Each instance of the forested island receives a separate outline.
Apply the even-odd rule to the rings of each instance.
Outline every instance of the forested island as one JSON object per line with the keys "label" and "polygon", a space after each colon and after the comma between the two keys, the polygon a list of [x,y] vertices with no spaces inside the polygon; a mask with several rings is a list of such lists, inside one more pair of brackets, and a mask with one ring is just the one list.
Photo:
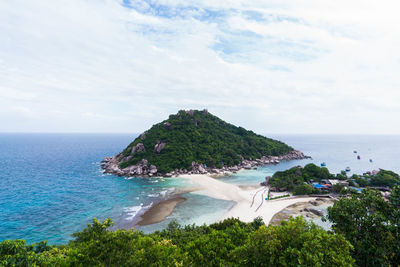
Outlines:
{"label": "forested island", "polygon": [[242,168],[249,168],[260,165],[278,163],[283,160],[290,160],[307,158],[305,155],[282,142],[268,138],[245,129],[228,123],[211,114],[206,110],[181,110],[176,114],[170,115],[168,119],[154,125],[139,136],[120,153],[112,157],[105,158],[101,164],[105,172],[121,176],[169,176],[190,173],[218,173],[222,171],[236,171]]}

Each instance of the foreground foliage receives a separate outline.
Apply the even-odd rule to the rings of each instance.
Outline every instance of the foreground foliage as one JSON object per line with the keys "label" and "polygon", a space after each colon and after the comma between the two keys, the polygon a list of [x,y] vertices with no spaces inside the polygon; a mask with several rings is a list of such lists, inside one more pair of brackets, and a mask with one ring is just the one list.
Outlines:
{"label": "foreground foliage", "polygon": [[[222,167],[222,165],[232,166],[242,162],[241,156],[245,159],[254,159],[269,155],[278,156],[289,152],[294,149],[283,143],[254,133],[243,128],[232,125],[205,111],[191,111],[187,112],[182,110],[178,114],[170,115],[168,119],[160,123],[154,125],[147,131],[143,135],[138,137],[122,152],[124,157],[131,157],[129,160],[120,164],[122,168],[136,164],[143,159],[147,159],[149,164],[155,165],[160,172],[168,172],[175,169],[190,169],[191,165],[193,161],[212,167]],[[144,145],[145,150],[131,154],[132,147],[140,143]],[[158,153],[154,151],[154,146],[161,142],[165,142],[166,146]]]}
{"label": "foreground foliage", "polygon": [[266,227],[259,218],[250,223],[244,223],[236,219],[230,219],[207,226],[187,226],[183,227],[173,222],[165,230],[146,235],[140,232],[123,230],[111,231],[106,230],[112,225],[112,221],[108,219],[101,223],[96,219],[84,230],[74,234],[75,240],[66,245],[58,246],[48,246],[45,242],[37,245],[27,245],[24,240],[4,241],[0,243],[0,266],[7,266],[351,266],[354,261],[350,254],[352,247],[348,241],[341,235],[330,233],[315,225],[305,221],[300,217],[283,223],[279,226],[270,226]]}
{"label": "foreground foliage", "polygon": [[371,190],[365,190],[360,194],[355,194],[350,198],[343,198],[336,202],[333,207],[328,208],[328,214],[327,218],[333,223],[334,232],[344,235],[349,242],[354,246],[354,250],[352,254],[359,266],[398,266],[400,262],[400,188],[398,185],[392,192],[388,202],[384,199],[379,191]]}

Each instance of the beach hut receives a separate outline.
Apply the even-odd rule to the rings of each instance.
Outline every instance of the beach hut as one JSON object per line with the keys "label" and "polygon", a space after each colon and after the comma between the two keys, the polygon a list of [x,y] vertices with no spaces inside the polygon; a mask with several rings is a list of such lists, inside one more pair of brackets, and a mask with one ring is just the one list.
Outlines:
{"label": "beach hut", "polygon": [[326,184],[330,184],[330,181],[327,179],[322,179],[320,183],[320,184],[325,185]]}
{"label": "beach hut", "polygon": [[315,188],[319,189],[324,188],[324,186],[318,183],[314,183],[311,185]]}
{"label": "beach hut", "polygon": [[332,189],[332,185],[330,184],[324,184],[323,187],[324,189],[331,190]]}

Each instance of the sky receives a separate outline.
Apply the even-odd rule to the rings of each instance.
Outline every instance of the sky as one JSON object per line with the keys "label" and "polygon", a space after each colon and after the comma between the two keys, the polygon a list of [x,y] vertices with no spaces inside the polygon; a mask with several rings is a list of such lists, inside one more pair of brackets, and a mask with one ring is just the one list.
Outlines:
{"label": "sky", "polygon": [[139,133],[182,109],[207,109],[215,115],[231,123],[260,133],[315,134],[400,134],[400,29],[400,1],[380,0],[261,0],[61,0],[14,1],[0,1],[0,132],[96,132]]}

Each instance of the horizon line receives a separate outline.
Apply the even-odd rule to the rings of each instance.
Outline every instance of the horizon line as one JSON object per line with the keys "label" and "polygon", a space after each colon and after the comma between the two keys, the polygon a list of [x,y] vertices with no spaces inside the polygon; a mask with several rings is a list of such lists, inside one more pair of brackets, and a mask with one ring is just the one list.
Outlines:
{"label": "horizon line", "polygon": [[[362,136],[400,136],[400,133],[296,133],[290,132],[292,133],[257,133],[255,134],[265,135],[263,136],[272,135],[328,135],[335,135]],[[0,131],[0,134],[114,134],[118,135],[118,134],[122,135],[122,134],[126,135],[130,134],[134,135],[142,133],[143,132],[22,132],[14,131],[16,132],[11,131],[3,132]]]}

